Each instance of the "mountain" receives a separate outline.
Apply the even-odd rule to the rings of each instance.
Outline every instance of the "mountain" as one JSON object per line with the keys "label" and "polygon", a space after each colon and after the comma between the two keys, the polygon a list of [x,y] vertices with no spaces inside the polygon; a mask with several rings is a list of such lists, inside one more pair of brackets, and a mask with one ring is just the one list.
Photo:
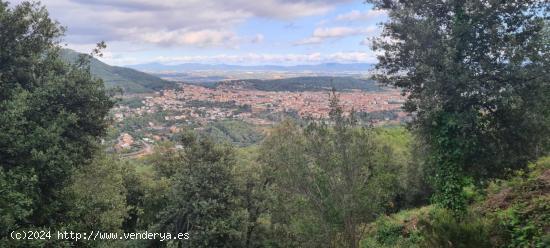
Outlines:
{"label": "mountain", "polygon": [[374,80],[362,79],[351,77],[318,76],[317,76],[315,77],[299,77],[280,79],[261,80],[257,79],[232,80],[219,82],[211,87],[245,88],[266,91],[290,91],[294,92],[305,91],[310,91],[329,90],[333,88],[339,91],[355,90],[374,91],[379,91],[383,90]]}
{"label": "mountain", "polygon": [[311,71],[312,72],[365,72],[371,69],[373,65],[366,63],[354,63],[350,64],[332,63],[328,63],[313,65],[300,65],[288,66],[268,65],[248,66],[221,64],[210,64],[188,63],[173,65],[168,65],[157,63],[150,63],[146,64],[129,65],[128,67],[142,71],[153,72],[174,72],[197,71],[272,71],[295,72]]}
{"label": "mountain", "polygon": [[[91,58],[91,71],[93,75],[102,79],[108,88],[118,87],[122,88],[125,93],[151,93],[166,88],[173,88],[177,86],[177,84],[146,73],[129,68],[116,66],[111,66],[95,58]],[[69,49],[62,49],[60,54],[63,59],[69,63],[73,63],[77,60],[80,53]]]}

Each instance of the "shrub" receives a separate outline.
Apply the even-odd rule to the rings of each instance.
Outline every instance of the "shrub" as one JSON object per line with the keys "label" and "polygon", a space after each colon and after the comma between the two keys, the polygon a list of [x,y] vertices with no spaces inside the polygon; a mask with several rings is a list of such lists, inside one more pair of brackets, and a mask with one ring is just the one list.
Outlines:
{"label": "shrub", "polygon": [[487,247],[493,247],[490,240],[491,224],[488,220],[480,216],[470,213],[461,218],[455,217],[450,211],[442,209],[435,209],[430,213],[429,218],[420,220],[419,224],[423,234],[423,247],[465,247],[463,248],[476,247],[480,248]]}

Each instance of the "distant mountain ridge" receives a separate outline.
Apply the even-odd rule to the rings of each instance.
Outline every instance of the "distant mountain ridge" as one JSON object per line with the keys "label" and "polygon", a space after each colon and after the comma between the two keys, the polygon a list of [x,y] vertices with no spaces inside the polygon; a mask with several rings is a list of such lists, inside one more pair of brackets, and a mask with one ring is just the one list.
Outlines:
{"label": "distant mountain ridge", "polygon": [[324,72],[366,72],[374,67],[372,64],[364,63],[352,63],[348,64],[338,63],[327,63],[312,65],[297,65],[291,66],[269,65],[262,65],[248,66],[240,65],[218,64],[187,63],[174,65],[167,65],[159,63],[149,63],[145,64],[129,65],[127,67],[142,71],[153,72],[174,72],[197,71],[207,71],[211,70],[226,71],[276,71],[297,72],[301,71]]}
{"label": "distant mountain ridge", "polygon": [[[167,88],[174,88],[178,85],[174,82],[164,80],[160,78],[134,69],[116,66],[111,66],[95,58],[91,58],[91,73],[95,76],[102,79],[108,88],[118,87],[122,88],[125,93],[150,93]],[[77,60],[80,53],[69,49],[62,49],[60,53],[61,56],[66,62],[73,63]]]}
{"label": "distant mountain ridge", "polygon": [[320,91],[329,90],[333,88],[339,91],[357,90],[370,91],[380,91],[385,90],[373,80],[367,79],[362,79],[351,77],[315,76],[317,77],[299,77],[280,79],[261,80],[256,79],[231,80],[219,82],[209,87],[239,88],[252,89],[264,91],[288,91],[292,92],[311,91]]}

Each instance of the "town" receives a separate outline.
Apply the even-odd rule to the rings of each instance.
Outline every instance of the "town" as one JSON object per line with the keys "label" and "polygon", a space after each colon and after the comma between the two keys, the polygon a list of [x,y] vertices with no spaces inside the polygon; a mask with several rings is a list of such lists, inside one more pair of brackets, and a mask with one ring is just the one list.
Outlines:
{"label": "town", "polygon": [[[199,130],[211,123],[226,120],[242,121],[254,126],[266,126],[275,124],[283,118],[312,119],[319,120],[328,118],[330,89],[319,91],[301,91],[297,92],[281,91],[267,91],[250,89],[238,84],[221,84],[216,87],[208,87],[190,84],[182,84],[180,89],[163,90],[153,94],[139,97],[134,101],[139,101],[136,107],[123,103],[113,109],[113,119],[120,130],[132,130],[131,134],[124,132],[118,133],[118,143],[114,145],[119,150],[126,150],[130,152],[136,152],[143,148],[145,143],[151,143],[162,140],[168,140],[184,126],[192,126]],[[391,89],[385,89],[381,91],[348,90],[337,93],[340,103],[346,115],[352,112],[370,115],[369,124],[376,125],[399,124],[407,121],[410,117],[400,108],[406,99],[399,90]],[[141,137],[140,142],[134,142],[132,135]],[[136,126],[136,122],[144,123],[142,127]]]}
{"label": "town", "polygon": [[[119,121],[123,120],[124,116],[135,115],[157,111],[164,111],[177,114],[166,116],[166,120],[197,120],[201,122],[205,122],[228,118],[239,119],[255,124],[274,124],[266,120],[261,120],[254,118],[255,114],[266,112],[276,113],[281,112],[295,112],[302,118],[324,119],[328,117],[329,107],[329,91],[280,92],[276,91],[265,91],[245,89],[239,89],[224,87],[211,88],[194,85],[183,85],[180,90],[164,90],[154,95],[145,97],[143,101],[143,106],[134,109],[123,106],[116,108],[116,116]],[[365,113],[391,111],[396,111],[399,118],[393,121],[402,121],[407,115],[401,111],[401,106],[405,99],[398,90],[388,90],[380,92],[368,92],[356,90],[337,93],[344,111],[348,113],[352,111]],[[191,103],[211,103],[212,107],[204,106]],[[226,103],[225,107],[214,103]],[[243,111],[235,111],[239,108]]]}

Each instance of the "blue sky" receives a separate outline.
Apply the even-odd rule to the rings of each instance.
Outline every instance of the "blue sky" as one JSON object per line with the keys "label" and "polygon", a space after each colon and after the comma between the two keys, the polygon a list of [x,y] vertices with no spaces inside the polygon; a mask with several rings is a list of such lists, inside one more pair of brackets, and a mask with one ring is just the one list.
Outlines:
{"label": "blue sky", "polygon": [[67,47],[83,52],[90,52],[96,42],[103,40],[109,45],[102,59],[109,64],[122,65],[156,62],[168,64],[187,63],[219,63],[249,65],[266,64],[290,65],[295,64],[313,64],[331,62],[351,63],[358,62],[375,62],[375,57],[368,45],[368,38],[380,34],[378,23],[386,19],[385,13],[374,9],[360,0],[355,1],[345,0],[166,0],[161,1],[139,0],[42,0],[52,17],[68,28],[65,39]]}

